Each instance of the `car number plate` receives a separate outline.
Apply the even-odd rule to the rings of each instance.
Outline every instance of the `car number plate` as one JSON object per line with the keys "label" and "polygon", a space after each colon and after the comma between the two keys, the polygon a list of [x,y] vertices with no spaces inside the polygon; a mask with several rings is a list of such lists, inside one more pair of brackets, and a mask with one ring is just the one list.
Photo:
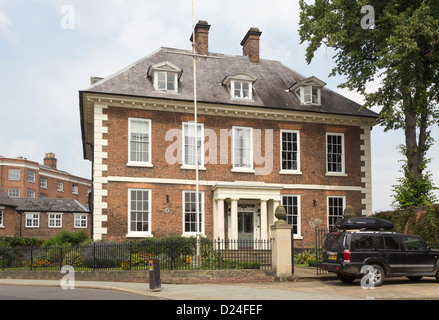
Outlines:
{"label": "car number plate", "polygon": [[337,258],[337,256],[335,255],[329,255],[328,259],[331,260],[336,260]]}

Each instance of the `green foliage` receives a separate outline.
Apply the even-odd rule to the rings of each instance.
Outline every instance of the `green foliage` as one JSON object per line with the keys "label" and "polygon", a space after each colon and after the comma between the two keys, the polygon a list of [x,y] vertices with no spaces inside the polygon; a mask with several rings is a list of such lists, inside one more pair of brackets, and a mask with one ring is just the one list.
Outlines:
{"label": "green foliage", "polygon": [[[429,128],[439,123],[439,44],[439,0],[429,0],[410,1],[402,0],[373,1],[365,0],[350,1],[344,0],[316,0],[312,1],[300,0],[300,40],[307,43],[306,57],[308,64],[312,60],[316,51],[323,45],[333,49],[336,65],[333,69],[331,75],[342,75],[346,80],[340,87],[356,91],[365,97],[365,108],[380,106],[379,120],[386,130],[404,129],[405,138],[405,153],[408,168],[407,173],[415,182],[425,169],[425,155],[432,143]],[[367,29],[361,21],[372,12],[362,11],[364,5],[373,9],[375,24]],[[367,91],[367,85],[377,80],[381,81],[374,92]],[[425,177],[420,180],[421,185],[425,182]]]}
{"label": "green foliage", "polygon": [[383,212],[375,213],[375,217],[387,220],[393,223],[395,227],[394,227],[393,231],[407,234],[412,234],[417,235],[424,239],[426,242],[435,243],[439,243],[439,204],[434,206],[429,206],[414,208],[416,207],[411,207],[404,210],[389,211]]}
{"label": "green foliage", "polygon": [[83,231],[77,232],[69,232],[64,230],[60,232],[55,236],[55,237],[45,241],[42,246],[50,246],[71,245],[78,245],[85,242],[89,240],[89,238],[86,232],[82,230]]}
{"label": "green foliage", "polygon": [[0,237],[0,247],[29,247],[33,246],[35,247],[40,246],[43,242],[43,240],[32,238],[13,237],[3,236],[4,237]]}

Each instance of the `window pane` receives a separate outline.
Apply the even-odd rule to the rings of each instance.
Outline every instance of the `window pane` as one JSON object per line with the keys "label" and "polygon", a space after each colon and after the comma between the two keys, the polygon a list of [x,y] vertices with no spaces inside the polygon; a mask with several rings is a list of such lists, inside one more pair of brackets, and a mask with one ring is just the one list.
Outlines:
{"label": "window pane", "polygon": [[343,172],[343,137],[340,135],[328,135],[327,138],[327,168],[328,172]]}
{"label": "window pane", "polygon": [[130,122],[130,161],[137,162],[150,162],[149,155],[149,147],[150,141],[149,132],[150,130],[148,121],[131,119]]}
{"label": "window pane", "polygon": [[[196,221],[196,192],[184,192],[184,232],[197,232]],[[202,232],[202,227],[203,223],[202,218],[203,217],[204,205],[203,195],[200,191],[199,196],[199,212],[198,210],[199,216],[199,232]]]}
{"label": "window pane", "polygon": [[130,211],[129,215],[130,221],[130,232],[146,232],[150,230],[148,229],[149,223],[148,219],[149,217],[149,190],[131,190],[130,193],[131,200],[130,203]]}
{"label": "window pane", "polygon": [[252,150],[251,147],[251,132],[252,132],[250,128],[235,128],[234,135],[235,133],[234,142],[234,166],[238,168],[252,168],[251,157]]}
{"label": "window pane", "polygon": [[298,233],[299,235],[299,211],[298,200],[298,196],[283,196],[282,199],[282,204],[284,207],[286,211],[287,216],[287,220],[286,220],[288,224],[292,225],[293,233],[297,235]]}
{"label": "window pane", "polygon": [[281,154],[282,160],[282,170],[298,170],[298,141],[296,132],[282,132]]}

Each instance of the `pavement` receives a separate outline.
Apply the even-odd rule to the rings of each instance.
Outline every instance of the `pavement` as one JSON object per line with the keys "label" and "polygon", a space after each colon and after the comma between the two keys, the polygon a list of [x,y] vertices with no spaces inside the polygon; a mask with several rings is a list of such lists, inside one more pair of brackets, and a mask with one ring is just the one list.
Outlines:
{"label": "pavement", "polygon": [[[317,275],[315,268],[295,267],[295,271],[293,277],[285,281],[279,282],[275,281],[271,282],[231,283],[177,284],[161,284],[159,291],[151,291],[148,283],[83,281],[74,281],[74,288],[85,288],[105,290],[115,290],[150,296],[165,300],[290,300],[295,299],[299,300],[310,299],[311,296],[307,296],[299,293],[295,293],[293,289],[296,282],[317,281],[331,280],[336,279],[334,275],[329,274]],[[62,285],[59,280],[36,280],[14,279],[0,279],[0,285],[44,286],[59,287]],[[313,293],[312,299],[318,299],[327,300],[349,298],[340,296],[335,297],[331,294],[321,293],[317,294]]]}

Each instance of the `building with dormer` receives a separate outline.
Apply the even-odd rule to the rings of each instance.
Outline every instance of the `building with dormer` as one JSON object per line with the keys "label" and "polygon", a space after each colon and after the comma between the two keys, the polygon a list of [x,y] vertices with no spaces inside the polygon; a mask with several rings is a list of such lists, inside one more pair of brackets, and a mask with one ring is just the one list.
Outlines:
{"label": "building with dormer", "polygon": [[[218,239],[269,239],[275,210],[281,204],[286,208],[288,221],[292,226],[297,247],[308,247],[313,244],[315,227],[333,226],[348,205],[359,215],[370,215],[372,209],[370,135],[372,127],[377,123],[377,114],[327,88],[325,82],[313,76],[303,76],[278,61],[261,59],[259,49],[261,33],[257,28],[251,28],[241,42],[243,54],[238,56],[209,52],[209,26],[206,21],[199,21],[191,38],[196,49],[195,59],[192,51],[163,47],[108,78],[92,78],[92,86],[80,92],[80,110],[84,158],[93,162],[93,234],[95,239],[133,239],[174,235],[193,236],[198,230],[205,237]],[[199,219],[196,218],[196,184],[199,184]],[[197,104],[197,126],[193,115]]]}

